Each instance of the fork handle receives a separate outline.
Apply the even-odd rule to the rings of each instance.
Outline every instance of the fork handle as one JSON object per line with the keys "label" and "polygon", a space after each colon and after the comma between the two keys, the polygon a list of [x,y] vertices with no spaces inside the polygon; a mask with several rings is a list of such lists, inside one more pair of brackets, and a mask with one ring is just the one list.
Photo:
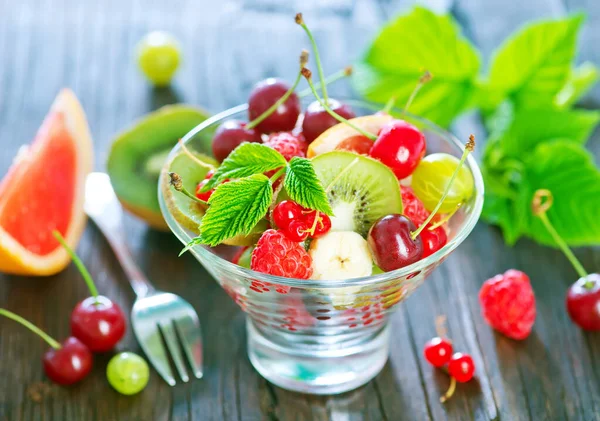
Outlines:
{"label": "fork handle", "polygon": [[156,290],[135,262],[127,246],[123,235],[122,214],[119,208],[119,214],[113,211],[109,218],[96,217],[91,216],[108,241],[127,277],[133,290],[138,298],[142,298],[152,294]]}

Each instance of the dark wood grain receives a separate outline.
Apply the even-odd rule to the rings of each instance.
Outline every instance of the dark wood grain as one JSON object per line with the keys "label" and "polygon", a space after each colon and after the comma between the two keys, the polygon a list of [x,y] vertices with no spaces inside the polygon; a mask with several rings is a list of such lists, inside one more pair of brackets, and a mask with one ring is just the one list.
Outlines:
{"label": "dark wood grain", "polygon": [[[375,380],[355,391],[338,396],[315,397],[289,392],[269,384],[256,373],[246,357],[244,315],[191,256],[176,258],[181,246],[172,235],[148,230],[140,221],[127,217],[127,237],[134,256],[158,287],[186,297],[200,313],[205,341],[205,379],[170,389],[154,372],[145,392],[128,398],[114,392],[105,380],[104,370],[111,355],[97,356],[93,374],[77,388],[62,388],[49,384],[42,374],[40,357],[46,345],[16,324],[0,319],[0,420],[103,420],[420,420],[591,420],[600,419],[600,337],[574,328],[564,310],[564,293],[576,275],[559,252],[523,240],[509,250],[497,229],[480,223],[468,239],[395,314],[392,321],[392,349],[389,362]],[[315,31],[327,69],[335,70],[355,60],[382,22],[409,8],[415,1],[390,0],[280,1],[276,0],[172,1],[114,0],[88,2],[73,0],[0,0],[0,174],[4,173],[20,146],[30,141],[56,93],[63,85],[73,87],[86,110],[94,137],[96,169],[103,169],[112,135],[135,118],[166,103],[185,102],[199,104],[215,112],[243,102],[255,81],[268,76],[291,78],[296,68],[295,54],[308,42],[292,21],[293,13],[301,9]],[[528,20],[584,10],[590,15],[581,36],[581,60],[600,61],[600,7],[596,0],[431,0],[423,2],[438,11],[451,11],[486,59],[506,35]],[[61,274],[43,279],[0,275],[0,306],[15,310],[60,339],[68,335],[69,311],[88,292],[74,267],[70,267]],[[482,320],[476,294],[484,280],[513,266],[530,274],[539,304],[534,334],[519,344],[493,332]],[[140,77],[134,61],[135,43],[151,29],[168,29],[181,40],[185,62],[171,89],[152,90]],[[439,315],[447,315],[449,332],[457,349],[470,352],[477,364],[477,381],[461,386],[452,400],[442,406],[438,399],[448,385],[448,377],[428,367],[421,355],[423,343],[435,334],[434,319]],[[100,232],[90,223],[77,250],[104,294],[116,299],[125,308],[130,308],[135,296]],[[486,136],[476,114],[461,117],[452,130],[463,138],[473,131],[481,140]],[[600,266],[598,249],[576,250],[586,267],[597,270]],[[129,331],[119,350],[141,351]],[[596,108],[600,102],[600,86],[583,101]],[[588,145],[600,156],[600,132],[596,132]],[[337,96],[350,94],[348,85],[340,82],[332,89]]]}

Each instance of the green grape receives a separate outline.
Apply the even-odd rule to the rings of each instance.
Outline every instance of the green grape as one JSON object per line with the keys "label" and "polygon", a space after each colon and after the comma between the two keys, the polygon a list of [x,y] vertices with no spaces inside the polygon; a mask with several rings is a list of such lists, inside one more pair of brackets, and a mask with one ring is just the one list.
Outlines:
{"label": "green grape", "polygon": [[164,32],[156,31],[148,34],[139,42],[137,49],[138,52],[137,57],[139,66],[148,79],[157,86],[164,86],[169,84],[180,63],[180,51],[179,46],[175,38],[171,34]]}
{"label": "green grape", "polygon": [[[433,210],[441,198],[447,186],[448,182],[459,163],[459,159],[451,155],[444,153],[437,153],[426,156],[422,159],[412,176],[411,186],[415,194],[423,203],[426,209],[430,211]],[[469,169],[463,165],[459,171],[446,198],[439,209],[439,213],[449,213],[455,210],[459,204],[463,203],[469,199],[473,193],[474,187],[473,177]]]}
{"label": "green grape", "polygon": [[128,352],[123,352],[114,356],[107,365],[107,378],[112,387],[118,392],[124,395],[132,395],[140,392],[145,388],[149,380],[149,367],[145,360],[141,357],[134,353]]}

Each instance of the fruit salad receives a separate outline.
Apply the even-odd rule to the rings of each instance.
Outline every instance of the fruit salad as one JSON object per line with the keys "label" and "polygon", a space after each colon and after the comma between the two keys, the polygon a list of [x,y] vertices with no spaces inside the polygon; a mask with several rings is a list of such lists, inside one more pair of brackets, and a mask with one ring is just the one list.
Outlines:
{"label": "fruit salad", "polygon": [[[427,154],[427,135],[408,116],[392,110],[393,98],[386,107],[370,115],[356,116],[351,106],[329,96],[316,44],[300,13],[295,20],[305,31],[312,44],[319,84],[313,83],[313,74],[308,66],[308,51],[301,52],[298,75],[292,85],[278,79],[267,79],[256,84],[248,100],[248,121],[226,120],[215,130],[212,139],[212,157],[202,155],[183,144],[179,152],[166,164],[161,188],[171,214],[183,226],[197,235],[184,251],[196,245],[215,247],[221,244],[238,247],[232,254],[231,262],[266,274],[297,279],[344,280],[397,270],[432,255],[445,246],[450,236],[448,223],[458,209],[470,200],[474,191],[473,175],[463,164],[474,147],[474,137],[470,138],[460,159],[445,153]],[[314,100],[303,110],[297,87],[302,79],[306,80]],[[404,108],[408,109],[418,90],[433,77],[426,71],[422,78],[415,82],[414,94]],[[277,292],[286,293],[290,288],[278,287]],[[256,285],[255,290],[261,291],[262,285]]]}

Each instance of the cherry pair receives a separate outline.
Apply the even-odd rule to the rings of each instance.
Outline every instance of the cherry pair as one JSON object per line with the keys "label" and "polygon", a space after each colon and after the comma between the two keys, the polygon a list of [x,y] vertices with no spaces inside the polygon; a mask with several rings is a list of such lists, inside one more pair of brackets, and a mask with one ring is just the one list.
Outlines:
{"label": "cherry pair", "polygon": [[284,200],[277,205],[273,210],[272,215],[273,221],[278,228],[291,240],[297,242],[301,242],[305,240],[309,237],[316,238],[325,234],[331,229],[331,221],[328,215],[318,211],[305,208],[293,201],[289,200]]}

